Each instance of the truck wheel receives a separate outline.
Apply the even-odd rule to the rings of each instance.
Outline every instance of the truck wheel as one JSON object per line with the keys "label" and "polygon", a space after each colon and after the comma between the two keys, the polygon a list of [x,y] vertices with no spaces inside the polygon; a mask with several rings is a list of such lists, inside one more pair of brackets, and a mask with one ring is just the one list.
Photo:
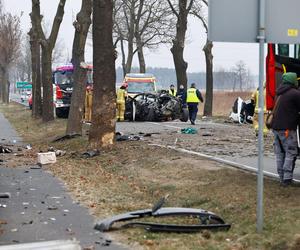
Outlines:
{"label": "truck wheel", "polygon": [[56,114],[57,118],[68,118],[68,112],[69,114],[68,110],[59,108],[56,108]]}
{"label": "truck wheel", "polygon": [[183,108],[182,111],[182,112],[181,116],[180,121],[185,122],[187,122],[189,119],[189,112],[187,108]]}

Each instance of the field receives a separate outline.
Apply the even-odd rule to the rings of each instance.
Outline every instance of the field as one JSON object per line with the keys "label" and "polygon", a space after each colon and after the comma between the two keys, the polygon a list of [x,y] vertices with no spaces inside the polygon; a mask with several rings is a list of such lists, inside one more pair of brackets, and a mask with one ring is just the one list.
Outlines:
{"label": "field", "polygon": [[[116,214],[138,209],[150,208],[161,196],[170,195],[165,206],[173,206],[199,208],[207,209],[220,215],[226,222],[231,223],[232,227],[228,232],[215,232],[205,231],[201,233],[185,234],[149,233],[140,228],[115,231],[111,235],[114,240],[119,241],[133,249],[167,250],[176,249],[281,249],[300,250],[300,210],[299,205],[300,189],[293,187],[285,188],[279,187],[278,182],[271,179],[265,179],[265,226],[263,234],[257,234],[255,229],[256,217],[256,177],[252,174],[231,168],[215,162],[165,149],[150,146],[151,138],[144,141],[134,142],[118,142],[112,150],[102,151],[99,157],[88,159],[82,159],[79,155],[87,149],[87,137],[78,138],[64,142],[52,143],[53,138],[64,134],[66,120],[59,120],[46,124],[31,119],[30,112],[17,104],[9,106],[0,106],[0,110],[11,122],[25,141],[33,145],[33,149],[26,154],[23,160],[26,164],[34,163],[36,159],[36,152],[47,150],[49,146],[59,149],[66,150],[67,154],[59,158],[56,164],[50,165],[47,169],[64,182],[74,199],[90,209],[90,213],[97,218],[103,218]],[[235,95],[223,96],[217,92],[215,102],[230,105],[231,100],[235,100]],[[252,133],[247,128],[244,133]],[[189,137],[180,137],[181,141]],[[24,165],[20,159],[18,164]]]}
{"label": "field", "polygon": [[[213,115],[216,116],[229,116],[230,112],[232,111],[232,107],[237,97],[241,97],[243,100],[247,100],[251,98],[251,92],[236,92],[220,91],[216,91],[214,92],[213,101]],[[203,113],[203,104],[200,104],[199,113],[201,116]],[[201,94],[205,97],[205,92]]]}

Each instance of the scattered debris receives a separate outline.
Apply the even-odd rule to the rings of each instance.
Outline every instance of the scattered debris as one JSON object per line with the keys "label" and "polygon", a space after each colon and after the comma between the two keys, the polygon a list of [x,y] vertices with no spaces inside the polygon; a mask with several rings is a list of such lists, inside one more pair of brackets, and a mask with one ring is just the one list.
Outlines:
{"label": "scattered debris", "polygon": [[56,163],[56,156],[55,152],[47,152],[45,153],[38,153],[38,164],[44,165],[47,164],[51,164]]}
{"label": "scattered debris", "polygon": [[85,152],[82,154],[83,159],[84,158],[92,158],[100,155],[100,151],[98,150],[89,150]]}
{"label": "scattered debris", "polygon": [[209,137],[214,135],[211,133],[203,133],[202,136],[205,137]]}
{"label": "scattered debris", "polygon": [[199,132],[194,128],[188,127],[190,128],[185,128],[181,129],[181,133],[184,134],[196,134]]}
{"label": "scattered debris", "polygon": [[51,210],[57,210],[58,208],[54,206],[50,206],[46,209]]}
{"label": "scattered debris", "polygon": [[[118,228],[142,227],[149,231],[156,232],[174,232],[189,233],[201,231],[206,230],[221,229],[225,230],[229,230],[231,226],[230,224],[226,224],[222,218],[215,214],[211,212],[202,209],[182,208],[177,207],[161,208],[164,203],[166,198],[161,198],[157,204],[153,206],[153,209],[148,209],[135,211],[114,216],[110,218],[103,220],[99,222],[95,225],[95,229],[102,231],[107,231],[112,230],[113,223],[134,220],[133,222],[129,222],[122,225]],[[135,221],[138,219],[148,217],[165,217],[170,215],[171,217],[178,216],[199,217],[199,224],[176,224],[154,223],[142,221]]]}
{"label": "scattered debris", "polygon": [[[107,239],[106,238],[105,242],[104,242],[100,245],[105,246],[110,246],[112,242],[111,240]],[[100,243],[94,242],[97,244],[98,244]]]}
{"label": "scattered debris", "polygon": [[8,224],[7,223],[7,221],[3,220],[0,219],[0,225]]}
{"label": "scattered debris", "polygon": [[50,218],[51,221],[56,221],[56,218]]}
{"label": "scattered debris", "polygon": [[42,165],[40,164],[36,164],[38,165],[34,165],[29,168],[31,169],[41,169],[42,167]]}
{"label": "scattered debris", "polygon": [[18,230],[16,227],[15,229],[11,229],[11,232],[17,232]]}
{"label": "scattered debris", "polygon": [[9,193],[0,193],[0,198],[10,198],[11,196],[11,194]]}
{"label": "scattered debris", "polygon": [[33,220],[31,220],[27,222],[22,222],[22,225],[29,225],[33,224]]}
{"label": "scattered debris", "polygon": [[2,145],[0,145],[0,153],[12,153],[13,151],[13,150],[9,148]]}
{"label": "scattered debris", "polygon": [[52,141],[53,142],[59,142],[75,138],[80,137],[82,136],[79,134],[72,134],[70,135],[65,135],[57,138]]}
{"label": "scattered debris", "polygon": [[27,146],[26,144],[26,149],[29,150],[33,149],[32,148],[32,147],[29,143]]}
{"label": "scattered debris", "polygon": [[134,136],[126,135],[116,135],[116,141],[137,141],[141,140],[141,137],[140,136],[132,135]]}
{"label": "scattered debris", "polygon": [[62,150],[56,150],[55,153],[57,157],[66,155],[66,151]]}
{"label": "scattered debris", "polygon": [[0,204],[0,207],[5,208],[8,206],[5,204]]}

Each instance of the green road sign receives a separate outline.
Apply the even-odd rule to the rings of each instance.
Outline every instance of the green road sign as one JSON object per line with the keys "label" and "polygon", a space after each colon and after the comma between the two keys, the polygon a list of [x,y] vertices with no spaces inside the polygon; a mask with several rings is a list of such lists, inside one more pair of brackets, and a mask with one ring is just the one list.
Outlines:
{"label": "green road sign", "polygon": [[17,88],[24,89],[32,89],[32,84],[29,82],[16,82],[16,84]]}

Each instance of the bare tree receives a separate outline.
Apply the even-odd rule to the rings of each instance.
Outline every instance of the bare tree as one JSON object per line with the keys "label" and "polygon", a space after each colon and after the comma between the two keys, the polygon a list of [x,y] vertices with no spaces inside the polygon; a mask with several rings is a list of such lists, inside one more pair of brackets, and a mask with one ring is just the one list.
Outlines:
{"label": "bare tree", "polygon": [[21,33],[20,24],[20,20],[18,16],[13,15],[9,13],[5,13],[1,12],[0,19],[0,64],[1,86],[1,102],[8,104],[9,102],[9,91],[10,87],[9,76],[9,69],[19,56],[20,43]]}
{"label": "bare tree", "polygon": [[[207,37],[206,42],[205,46],[204,44],[203,50],[205,54],[206,64],[206,88],[205,101],[203,113],[204,116],[212,116],[213,106],[213,56],[212,51],[213,45],[212,41],[209,41]],[[202,1],[195,1],[193,8],[191,12],[191,13],[201,21],[206,33],[207,35],[208,33],[208,26],[207,19],[204,15],[203,10],[203,3],[207,8],[209,3],[205,0],[200,0]]]}
{"label": "bare tree", "polygon": [[42,49],[42,76],[43,94],[42,117],[44,122],[50,121],[54,119],[53,104],[53,97],[52,74],[52,54],[54,49],[58,34],[61,23],[64,15],[64,8],[66,0],[59,0],[57,11],[53,22],[51,31],[49,37],[46,37],[45,33],[42,27],[42,18],[40,11],[40,0],[32,0],[32,12],[31,14],[32,22],[36,29],[36,33]]}
{"label": "bare tree", "polygon": [[248,72],[247,67],[244,61],[241,60],[236,63],[237,64],[233,67],[232,71],[234,74],[234,80],[233,91],[237,90],[236,89],[236,85],[238,84],[239,86],[239,90],[242,91],[243,91],[243,86],[246,86],[248,81]]}
{"label": "bare tree", "polygon": [[75,34],[73,44],[72,59],[72,63],[74,67],[74,83],[71,101],[71,105],[68,120],[66,134],[82,134],[82,121],[84,105],[87,76],[86,71],[80,64],[86,60],[84,55],[85,51],[85,47],[88,33],[91,22],[92,4],[92,0],[82,0],[82,4],[80,12],[77,15],[76,21],[73,23],[75,30]]}
{"label": "bare tree", "polygon": [[171,9],[173,13],[177,19],[176,28],[176,35],[172,42],[173,44],[171,50],[173,57],[176,72],[177,82],[177,87],[182,84],[187,88],[187,73],[188,63],[184,59],[183,55],[184,51],[186,34],[187,28],[187,19],[190,12],[194,4],[194,0],[167,0]]}
{"label": "bare tree", "polygon": [[[174,23],[172,13],[169,9],[168,3],[164,0],[116,0],[114,7],[114,31],[116,43],[120,41],[121,47],[122,59],[122,63],[124,75],[130,72],[133,58],[137,52],[140,66],[140,72],[145,74],[146,66],[144,52],[144,48],[155,49],[157,48],[159,44],[170,42],[173,34]],[[126,59],[125,44],[127,44],[127,57]]]}
{"label": "bare tree", "polygon": [[97,1],[93,0],[93,48],[94,76],[94,82],[92,112],[92,124],[89,135],[90,148],[110,147],[114,143],[115,135],[116,95],[115,82],[116,78],[115,69],[115,53],[112,34],[113,30],[113,0],[99,0]]}

